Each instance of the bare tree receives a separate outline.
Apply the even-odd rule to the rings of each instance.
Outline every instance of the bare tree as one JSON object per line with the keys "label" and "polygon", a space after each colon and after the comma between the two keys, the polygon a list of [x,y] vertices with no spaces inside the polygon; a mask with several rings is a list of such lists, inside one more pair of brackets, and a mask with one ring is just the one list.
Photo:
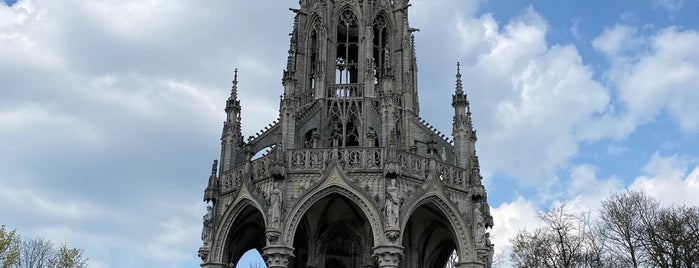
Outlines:
{"label": "bare tree", "polygon": [[588,213],[572,213],[566,210],[565,205],[556,206],[538,216],[542,224],[532,232],[521,230],[513,240],[513,250],[510,256],[511,260],[516,267],[553,267],[557,268],[580,267],[598,268],[619,267],[699,268],[699,207],[677,206],[663,207],[654,199],[640,192],[628,192],[615,194],[603,202],[599,219],[591,220]]}
{"label": "bare tree", "polygon": [[609,198],[603,201],[600,211],[598,230],[601,239],[605,240],[604,247],[606,252],[611,258],[620,262],[619,266],[639,268],[645,261],[645,255],[638,231],[642,223],[642,218],[650,214],[657,208],[658,202],[641,192],[631,191],[613,194]]}
{"label": "bare tree", "polygon": [[512,241],[513,245],[513,251],[511,255],[511,260],[516,267],[553,267],[560,268],[583,267],[601,267],[601,247],[597,241],[593,239],[593,233],[590,227],[589,214],[585,213],[578,214],[570,213],[566,208],[566,204],[553,207],[538,216],[543,225],[531,233],[525,230],[521,231]]}
{"label": "bare tree", "polygon": [[53,249],[53,243],[50,241],[42,239],[37,237],[33,239],[26,239],[22,240],[19,246],[19,261],[17,267],[20,268],[43,268],[48,266],[55,261],[54,259],[56,255]]}
{"label": "bare tree", "polygon": [[643,224],[638,231],[643,247],[647,251],[650,263],[656,267],[683,267],[694,268],[699,267],[699,222],[699,207],[673,206],[674,207],[659,208],[646,217],[642,217]]}

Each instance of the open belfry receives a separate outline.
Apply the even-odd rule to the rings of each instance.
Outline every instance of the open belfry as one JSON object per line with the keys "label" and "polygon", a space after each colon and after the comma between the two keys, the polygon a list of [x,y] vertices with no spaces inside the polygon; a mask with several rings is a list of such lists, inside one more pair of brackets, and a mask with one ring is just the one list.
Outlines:
{"label": "open belfry", "polygon": [[451,138],[440,133],[419,117],[418,82],[414,33],[408,22],[409,0],[301,0],[295,12],[286,68],[283,72],[279,118],[253,136],[244,138],[241,128],[241,102],[238,98],[238,74],[236,70],[231,93],[226,102],[226,118],[222,132],[220,161],[214,161],[203,201],[209,202],[202,232],[203,245],[198,252],[206,268],[235,267],[244,252],[257,248],[269,267],[361,268],[370,267],[491,267],[493,248],[487,231],[493,224],[475,150],[476,133],[473,129],[470,109],[457,64],[455,90],[450,102],[454,110]]}

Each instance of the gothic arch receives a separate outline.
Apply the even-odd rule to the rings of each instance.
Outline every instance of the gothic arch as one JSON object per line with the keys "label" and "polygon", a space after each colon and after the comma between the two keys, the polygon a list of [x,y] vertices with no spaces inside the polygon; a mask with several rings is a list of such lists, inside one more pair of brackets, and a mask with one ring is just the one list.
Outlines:
{"label": "gothic arch", "polygon": [[309,18],[306,23],[305,31],[304,35],[310,35],[314,29],[315,30],[319,32],[317,33],[320,34],[321,29],[319,29],[323,27],[322,17],[316,12],[313,12],[309,17]]}
{"label": "gothic arch", "polygon": [[[241,231],[257,233],[255,237],[258,241],[243,241],[243,244],[256,248],[260,251],[265,245],[264,235],[265,229],[266,215],[263,211],[262,207],[254,200],[243,196],[234,206],[227,208],[218,227],[212,249],[212,254],[211,261],[226,263],[236,262],[249,248],[239,244],[234,246],[232,245],[236,235]],[[255,225],[250,228],[244,228],[247,230],[241,230],[239,225],[251,225]],[[229,252],[234,248],[241,252]]]}
{"label": "gothic arch", "polygon": [[[401,230],[405,230],[409,222],[411,217],[416,210],[422,206],[430,204],[435,206],[443,215],[448,221],[449,225],[447,229],[451,230],[455,244],[456,244],[455,248],[459,254],[459,258],[462,260],[466,260],[468,256],[472,256],[473,250],[476,246],[471,242],[473,241],[471,231],[468,225],[464,223],[463,218],[458,209],[453,208],[445,199],[439,196],[438,193],[422,194],[419,192],[415,193],[422,197],[405,204],[401,210]],[[399,241],[403,241],[404,232],[403,231],[399,237]]]}
{"label": "gothic arch", "polygon": [[390,31],[394,31],[398,28],[395,25],[394,17],[393,16],[389,16],[389,12],[385,10],[379,10],[374,17],[372,21],[374,24],[379,17],[383,17],[385,19],[386,23],[386,28]]}
{"label": "gothic arch", "polygon": [[334,21],[336,24],[343,12],[350,11],[354,14],[357,19],[358,22],[360,22],[362,13],[360,7],[356,6],[351,3],[345,3],[344,5],[338,6],[335,10],[335,14]]}
{"label": "gothic arch", "polygon": [[[295,206],[291,208],[287,216],[287,224],[283,233],[283,243],[290,246],[293,242],[294,236],[299,223],[308,210],[318,201],[332,194],[337,194],[351,201],[364,215],[367,219],[371,230],[374,245],[380,245],[383,233],[383,227],[380,215],[372,201],[371,201],[359,192],[348,185],[342,185],[335,180],[346,182],[340,172],[337,172],[337,168],[332,166],[328,168],[332,170],[328,176],[325,182],[318,185],[296,202]],[[340,177],[332,179],[333,176]]]}

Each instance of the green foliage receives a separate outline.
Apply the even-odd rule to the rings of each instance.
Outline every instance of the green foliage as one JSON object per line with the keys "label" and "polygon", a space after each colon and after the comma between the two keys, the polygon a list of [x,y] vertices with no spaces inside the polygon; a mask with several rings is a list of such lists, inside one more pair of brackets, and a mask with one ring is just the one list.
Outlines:
{"label": "green foliage", "polygon": [[8,232],[3,224],[0,228],[0,267],[5,268],[11,267],[19,263],[19,236],[15,234],[15,230]]}
{"label": "green foliage", "polygon": [[83,255],[84,251],[80,249],[76,248],[68,248],[66,244],[63,244],[58,250],[56,258],[56,262],[54,266],[56,268],[80,268],[87,267],[86,263],[87,259]]}
{"label": "green foliage", "polygon": [[32,268],[36,267],[47,268],[83,268],[87,267],[87,258],[83,256],[84,251],[77,248],[69,248],[66,244],[62,244],[59,248],[55,248],[53,242],[41,238],[27,239],[22,239],[14,230],[8,232],[3,224],[0,228],[0,268]]}

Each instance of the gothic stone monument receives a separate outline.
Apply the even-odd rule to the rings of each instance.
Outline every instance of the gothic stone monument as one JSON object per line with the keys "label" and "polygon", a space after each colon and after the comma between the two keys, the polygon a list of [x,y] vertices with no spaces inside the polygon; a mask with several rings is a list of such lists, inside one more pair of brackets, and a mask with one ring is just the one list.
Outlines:
{"label": "gothic stone monument", "polygon": [[[203,199],[210,204],[204,217],[202,235],[203,245],[198,252],[205,268],[234,267],[246,250],[256,249],[264,256],[268,267],[353,267],[491,267],[493,248],[486,230],[493,224],[475,150],[476,133],[473,129],[468,101],[462,87],[461,76],[457,67],[455,91],[451,103],[454,109],[452,140],[438,132],[419,116],[414,29],[408,23],[409,0],[300,0],[300,9],[291,9],[295,14],[286,69],[282,77],[283,90],[278,119],[254,136],[244,139],[241,130],[241,103],[237,96],[238,87],[237,70],[225,111],[227,115],[222,134],[220,164],[215,160]],[[253,158],[259,151],[267,151],[263,157]]]}

